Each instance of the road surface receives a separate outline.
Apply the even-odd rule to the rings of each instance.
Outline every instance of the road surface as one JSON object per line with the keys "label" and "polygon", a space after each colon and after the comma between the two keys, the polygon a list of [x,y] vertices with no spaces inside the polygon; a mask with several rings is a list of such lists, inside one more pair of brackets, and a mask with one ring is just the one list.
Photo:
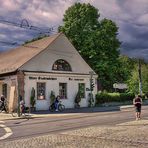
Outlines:
{"label": "road surface", "polygon": [[[5,120],[5,124],[4,122],[3,124],[11,129],[13,133],[12,135],[5,139],[3,140],[8,141],[19,139],[21,138],[36,137],[42,135],[47,135],[51,133],[56,134],[60,133],[64,131],[69,131],[75,129],[83,128],[91,126],[108,126],[135,120],[134,114],[134,110],[132,109],[127,109],[129,110],[120,111],[102,112],[82,113],[78,113],[74,115],[64,116],[40,118],[36,118],[27,120],[28,119],[10,120]],[[142,118],[145,119],[148,117],[148,111],[147,113],[148,107],[144,106],[142,112]],[[0,137],[5,133],[4,129],[0,127]]]}

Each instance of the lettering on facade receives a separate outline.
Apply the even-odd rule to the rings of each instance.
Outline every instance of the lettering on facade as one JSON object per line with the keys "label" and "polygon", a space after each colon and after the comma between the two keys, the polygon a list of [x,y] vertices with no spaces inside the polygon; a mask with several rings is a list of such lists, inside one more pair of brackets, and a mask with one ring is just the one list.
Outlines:
{"label": "lettering on facade", "polygon": [[38,79],[36,78],[38,77],[29,77],[29,79],[34,80]]}
{"label": "lettering on facade", "polygon": [[32,80],[57,80],[57,78],[45,77],[39,77],[41,76],[37,77],[31,77],[30,75],[29,79]]}
{"label": "lettering on facade", "polygon": [[86,91],[90,91],[90,88],[86,88]]}
{"label": "lettering on facade", "polygon": [[74,80],[75,81],[84,81],[84,79],[77,79],[69,78],[70,81]]}

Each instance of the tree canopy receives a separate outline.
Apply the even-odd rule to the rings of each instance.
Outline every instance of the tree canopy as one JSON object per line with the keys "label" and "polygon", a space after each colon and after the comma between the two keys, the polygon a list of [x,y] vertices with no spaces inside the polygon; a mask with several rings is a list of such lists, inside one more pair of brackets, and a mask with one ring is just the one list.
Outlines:
{"label": "tree canopy", "polygon": [[[128,86],[129,86],[128,90],[131,92],[135,93],[139,93],[139,79],[138,66],[139,68],[138,64],[138,60],[134,60],[134,63],[132,65],[132,69],[130,69],[131,73],[131,74],[128,79],[127,82]],[[143,61],[141,61],[141,71],[142,85],[142,89],[143,93],[148,93],[148,64]]]}
{"label": "tree canopy", "polygon": [[99,10],[97,9],[93,6],[92,5],[83,3],[83,4],[79,3],[75,3],[75,4],[67,9],[64,15],[63,22],[63,26],[59,26],[59,31],[65,33],[65,34],[73,44],[78,51],[85,60],[95,71],[99,76],[100,77],[98,77],[102,87],[103,88],[108,90],[108,89],[112,88],[113,83],[117,81],[116,75],[117,75],[118,60],[119,54],[118,47],[119,49],[120,43],[118,39],[117,40],[118,28],[114,22],[108,19],[104,19],[100,20],[99,17],[100,17]]}

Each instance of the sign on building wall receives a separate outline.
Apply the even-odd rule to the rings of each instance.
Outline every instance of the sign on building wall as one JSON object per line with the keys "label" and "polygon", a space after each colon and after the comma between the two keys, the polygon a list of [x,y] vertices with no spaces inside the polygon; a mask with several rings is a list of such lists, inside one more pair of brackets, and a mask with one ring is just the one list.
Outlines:
{"label": "sign on building wall", "polygon": [[57,80],[57,78],[49,77],[40,77],[40,76],[38,77],[34,77],[30,76],[29,79],[32,80]]}

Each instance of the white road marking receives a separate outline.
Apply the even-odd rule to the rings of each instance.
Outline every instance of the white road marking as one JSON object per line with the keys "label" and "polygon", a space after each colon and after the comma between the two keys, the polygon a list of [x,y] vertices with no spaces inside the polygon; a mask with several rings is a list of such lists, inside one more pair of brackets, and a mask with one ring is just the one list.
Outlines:
{"label": "white road marking", "polygon": [[[13,134],[12,130],[8,127],[3,124],[0,124],[0,127],[5,128],[3,129],[7,132],[6,133],[4,136],[0,137],[0,140],[6,139],[7,138]],[[0,121],[0,123],[4,123],[4,121]]]}

